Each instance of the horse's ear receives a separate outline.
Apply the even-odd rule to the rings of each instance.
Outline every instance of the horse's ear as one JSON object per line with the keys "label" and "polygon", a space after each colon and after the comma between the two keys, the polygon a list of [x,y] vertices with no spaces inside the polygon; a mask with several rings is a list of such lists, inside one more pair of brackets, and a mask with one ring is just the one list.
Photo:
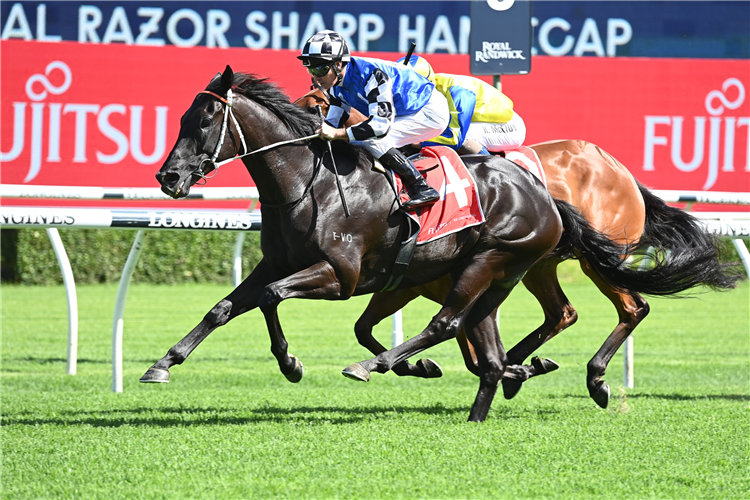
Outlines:
{"label": "horse's ear", "polygon": [[226,91],[232,87],[233,81],[233,71],[231,67],[227,65],[222,75],[221,76],[221,80],[222,90],[226,92]]}
{"label": "horse's ear", "polygon": [[210,83],[214,83],[216,80],[221,78],[222,74],[221,72],[217,72],[217,73],[212,79]]}

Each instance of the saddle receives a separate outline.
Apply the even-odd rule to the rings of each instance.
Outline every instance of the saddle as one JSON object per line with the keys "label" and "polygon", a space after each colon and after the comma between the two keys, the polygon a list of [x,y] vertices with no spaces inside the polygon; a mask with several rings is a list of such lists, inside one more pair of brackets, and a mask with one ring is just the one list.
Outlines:
{"label": "saddle", "polygon": [[[441,197],[436,203],[405,213],[408,223],[406,235],[398,254],[390,277],[384,291],[391,290],[398,286],[407,269],[416,245],[425,244],[469,227],[483,223],[485,219],[481,206],[477,187],[473,178],[463,162],[454,150],[443,146],[430,146],[422,149],[419,154],[410,158],[428,183],[440,193]],[[400,179],[391,173],[388,177],[400,202],[408,199]]]}

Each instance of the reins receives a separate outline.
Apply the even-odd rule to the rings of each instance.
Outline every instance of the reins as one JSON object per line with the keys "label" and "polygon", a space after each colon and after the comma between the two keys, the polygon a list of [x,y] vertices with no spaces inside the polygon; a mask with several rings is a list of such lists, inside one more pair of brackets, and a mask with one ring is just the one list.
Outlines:
{"label": "reins", "polygon": [[[220,167],[226,164],[239,159],[286,145],[316,138],[318,134],[310,135],[305,137],[282,141],[263,147],[253,151],[249,151],[247,147],[243,132],[233,112],[233,93],[231,88],[227,90],[227,97],[225,98],[213,92],[206,90],[199,91],[198,94],[206,94],[214,97],[225,104],[225,111],[218,143],[211,158],[202,160],[195,171],[190,175],[197,175],[203,180],[205,185],[207,180],[214,177]],[[240,137],[244,153],[222,161],[217,163],[216,161],[222,147],[228,126],[228,119],[230,116]],[[212,175],[208,176],[203,173],[203,163],[213,165],[214,171]]]}
{"label": "reins", "polygon": [[[243,132],[233,112],[233,93],[231,87],[227,92],[226,98],[207,90],[199,91],[198,94],[206,94],[214,97],[225,104],[225,110],[219,140],[211,158],[202,160],[195,171],[190,175],[197,175],[206,183],[208,179],[213,178],[216,174],[220,166],[239,159],[286,145],[299,142],[319,138],[318,134],[311,135],[300,138],[282,141],[265,146],[253,151],[248,151]],[[217,159],[223,144],[228,125],[228,116],[230,116],[240,137],[244,153],[217,163]],[[300,197],[295,201],[279,204],[268,204],[259,199],[260,203],[269,208],[286,208],[290,210],[298,205],[308,194],[320,170],[323,160],[322,154],[314,170],[313,176]],[[338,188],[346,217],[350,216],[336,167],[330,141],[326,141],[328,145],[328,150],[332,161]],[[213,175],[207,177],[203,172],[202,166],[206,162],[214,167]],[[318,106],[318,112],[322,121],[323,117],[320,106]]]}

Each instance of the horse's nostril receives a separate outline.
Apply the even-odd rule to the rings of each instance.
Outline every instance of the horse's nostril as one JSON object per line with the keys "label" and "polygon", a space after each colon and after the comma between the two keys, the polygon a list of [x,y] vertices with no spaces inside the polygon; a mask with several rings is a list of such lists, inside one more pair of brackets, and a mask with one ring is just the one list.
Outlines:
{"label": "horse's nostril", "polygon": [[172,186],[179,182],[180,178],[179,174],[175,173],[161,173],[161,172],[157,175],[157,179],[163,186]]}

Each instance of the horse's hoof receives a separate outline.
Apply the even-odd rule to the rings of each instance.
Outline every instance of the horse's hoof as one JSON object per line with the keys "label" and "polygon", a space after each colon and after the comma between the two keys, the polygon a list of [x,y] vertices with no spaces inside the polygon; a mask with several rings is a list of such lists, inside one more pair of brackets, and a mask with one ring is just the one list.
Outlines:
{"label": "horse's hoof", "polygon": [[591,398],[595,401],[597,405],[604,409],[607,408],[610,396],[610,389],[608,385],[605,381],[601,380],[597,384],[594,390],[590,392]]}
{"label": "horse's hoof", "polygon": [[370,382],[370,373],[359,363],[355,363],[342,370],[342,374],[346,377],[355,380],[366,382]]}
{"label": "horse's hoof", "polygon": [[298,383],[302,379],[304,371],[303,365],[301,361],[296,357],[292,355],[288,356],[293,360],[294,366],[293,370],[288,374],[284,374],[287,379],[288,380],[293,383]]}
{"label": "horse's hoof", "polygon": [[416,364],[424,374],[424,378],[438,378],[443,376],[443,372],[440,366],[434,361],[428,358],[420,359]]}
{"label": "horse's hoof", "polygon": [[545,374],[559,369],[559,365],[554,361],[548,358],[542,359],[537,356],[534,356],[531,361],[533,367],[537,370],[538,374]]}
{"label": "horse's hoof", "polygon": [[139,380],[142,383],[169,383],[170,373],[168,370],[151,367],[147,371]]}
{"label": "horse's hoof", "polygon": [[523,385],[523,382],[518,380],[503,378],[502,383],[503,392],[505,399],[509,400],[515,397],[520,391]]}

